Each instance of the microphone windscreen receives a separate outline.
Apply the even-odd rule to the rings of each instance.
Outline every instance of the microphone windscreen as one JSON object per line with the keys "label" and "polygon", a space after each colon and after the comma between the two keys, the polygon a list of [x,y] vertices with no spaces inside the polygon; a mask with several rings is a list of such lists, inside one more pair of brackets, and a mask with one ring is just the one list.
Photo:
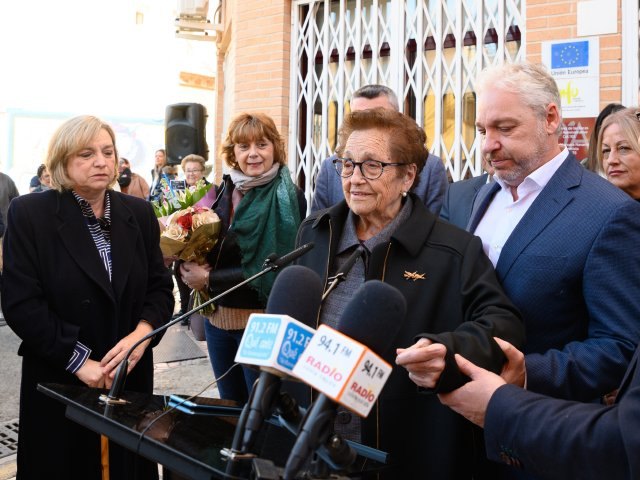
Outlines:
{"label": "microphone windscreen", "polygon": [[396,336],[405,318],[406,308],[406,300],[399,290],[392,286],[378,280],[371,280],[366,282],[358,288],[345,308],[337,326],[337,330],[357,341],[365,345],[378,354],[382,354],[390,348],[392,342]]}
{"label": "microphone windscreen", "polygon": [[300,265],[293,265],[283,269],[276,278],[268,299],[265,313],[272,314],[287,315],[315,329],[323,291],[322,279],[312,270]]}

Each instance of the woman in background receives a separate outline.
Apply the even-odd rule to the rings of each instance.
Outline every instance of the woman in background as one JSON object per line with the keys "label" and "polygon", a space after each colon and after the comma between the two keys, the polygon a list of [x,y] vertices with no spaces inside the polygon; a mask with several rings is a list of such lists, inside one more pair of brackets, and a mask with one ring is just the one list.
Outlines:
{"label": "woman in background", "polygon": [[40,184],[31,191],[33,192],[42,192],[51,189],[51,176],[49,172],[44,164],[43,164],[38,167],[37,172],[37,177]]}
{"label": "woman in background", "polygon": [[148,198],[150,190],[146,180],[139,175],[131,171],[131,165],[128,159],[120,156],[118,167],[119,174],[118,179],[118,183],[120,186],[121,192],[143,199]]}
{"label": "woman in background", "polygon": [[[186,187],[193,190],[201,179],[204,180],[205,185],[210,183],[204,178],[204,174],[206,167],[206,160],[201,156],[195,154],[191,154],[184,157],[181,163],[181,167],[185,176]],[[175,277],[179,292],[180,298],[180,310],[177,315],[182,315],[189,310],[189,302],[191,290],[182,280],[179,271],[179,267],[182,262],[175,262],[174,267]],[[189,324],[189,318],[185,318],[180,323],[185,326]]]}
{"label": "woman in background", "polygon": [[181,167],[184,173],[186,185],[189,188],[194,188],[200,179],[204,179],[205,185],[210,183],[204,178],[206,169],[206,161],[201,155],[191,154],[184,157],[181,163]]}
{"label": "woman in background", "polygon": [[603,121],[598,143],[598,154],[602,169],[608,180],[635,199],[640,201],[640,112],[635,108],[628,108],[611,114]]}
{"label": "woman in background", "polygon": [[[220,151],[221,156],[230,169],[229,174],[225,174],[219,187],[217,204],[214,208],[222,223],[220,239],[208,256],[209,265],[203,266],[187,262],[181,268],[182,280],[192,288],[200,290],[207,288],[213,297],[260,271],[266,257],[272,253],[282,255],[293,249],[297,229],[306,211],[306,202],[302,191],[293,184],[287,167],[284,143],[272,119],[263,113],[244,113],[232,120]],[[209,354],[215,377],[219,379],[233,365],[236,352],[250,313],[263,311],[275,277],[273,272],[221,298],[213,315],[205,325],[205,331]],[[217,383],[221,398],[245,402],[257,374],[254,370],[242,367],[234,369]]]}
{"label": "woman in background", "polygon": [[589,170],[602,175],[601,163],[599,157],[598,141],[603,121],[611,114],[625,108],[623,105],[616,103],[610,103],[603,108],[596,119],[594,126],[589,139],[588,150],[587,156],[581,163]]}
{"label": "woman in background", "polygon": [[[52,478],[85,480],[102,479],[101,436],[66,418],[64,404],[37,391],[38,383],[54,383],[98,389],[110,387],[116,369],[134,343],[167,321],[173,308],[172,284],[159,247],[159,226],[150,204],[141,199],[113,191],[117,176],[117,153],[113,128],[94,116],[80,116],[68,120],[55,132],[49,145],[46,166],[51,175],[52,189],[38,194],[18,197],[10,205],[4,242],[5,261],[3,274],[2,309],[7,323],[22,340],[18,353],[22,358],[17,474],[18,479]],[[112,479],[157,479],[157,466],[109,441],[108,467]],[[151,393],[153,388],[153,360],[151,348],[162,338],[157,336],[136,348],[131,355],[126,386],[128,390]]]}
{"label": "woman in background", "polygon": [[154,167],[151,171],[151,176],[152,180],[150,188],[149,200],[153,201],[156,200],[156,201],[160,199],[162,195],[161,180],[163,176],[163,168],[167,165],[166,152],[164,149],[159,149],[155,151],[154,160],[155,162]]}

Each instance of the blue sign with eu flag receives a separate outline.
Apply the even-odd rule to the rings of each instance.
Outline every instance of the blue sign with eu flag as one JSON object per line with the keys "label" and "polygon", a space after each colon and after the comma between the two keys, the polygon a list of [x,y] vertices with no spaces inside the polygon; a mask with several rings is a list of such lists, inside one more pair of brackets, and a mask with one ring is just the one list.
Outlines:
{"label": "blue sign with eu flag", "polygon": [[589,43],[586,39],[585,41],[570,42],[551,45],[551,69],[565,68],[584,67],[589,66]]}

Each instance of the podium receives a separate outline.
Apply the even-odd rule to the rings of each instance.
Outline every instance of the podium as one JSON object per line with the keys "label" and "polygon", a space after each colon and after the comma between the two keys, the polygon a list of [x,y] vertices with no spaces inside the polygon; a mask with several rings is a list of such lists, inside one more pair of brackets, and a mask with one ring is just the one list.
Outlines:
{"label": "podium", "polygon": [[[226,474],[227,462],[219,451],[231,445],[240,409],[234,401],[206,398],[195,399],[211,406],[211,413],[201,415],[189,414],[177,409],[171,411],[158,420],[141,436],[142,431],[161,414],[169,409],[169,396],[156,395],[133,392],[125,392],[122,397],[130,403],[114,406],[107,406],[100,402],[98,397],[106,391],[79,386],[52,384],[40,384],[37,390],[66,405],[66,414],[69,419],[97,433],[104,435],[125,448],[162,465],[177,475],[196,480],[203,479],[235,479],[246,478]],[[260,441],[265,447],[259,454],[278,463],[284,462],[295,439],[290,433],[272,425],[267,425]],[[215,407],[219,407],[221,414],[215,414]]]}
{"label": "podium", "polygon": [[[235,401],[198,397],[190,401],[199,406],[195,408],[185,407],[171,408],[177,404],[175,395],[157,395],[134,392],[125,392],[122,397],[128,403],[121,405],[106,405],[99,400],[100,395],[106,391],[82,386],[53,384],[38,384],[38,391],[66,405],[66,416],[73,421],[150,460],[162,465],[172,473],[193,480],[214,479],[247,480],[250,472],[245,467],[241,473],[228,473],[229,463],[221,453],[222,449],[228,449],[232,444],[241,408]],[[284,466],[297,438],[284,428],[266,421],[256,441],[258,459],[274,466]],[[371,458],[368,447],[359,446],[357,465],[353,466],[352,475],[364,479],[386,469],[384,464]]]}

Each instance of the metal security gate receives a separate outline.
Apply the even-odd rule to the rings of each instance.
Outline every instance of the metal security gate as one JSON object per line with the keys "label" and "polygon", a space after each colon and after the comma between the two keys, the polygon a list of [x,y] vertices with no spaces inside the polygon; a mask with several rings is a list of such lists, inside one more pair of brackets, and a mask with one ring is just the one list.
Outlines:
{"label": "metal security gate", "polygon": [[348,100],[360,86],[371,83],[385,84],[397,92],[403,112],[411,116],[424,127],[431,152],[441,157],[452,181],[481,174],[481,164],[475,128],[475,103],[474,82],[478,73],[487,65],[523,61],[525,57],[524,46],[525,0],[294,0],[292,4],[292,49],[289,149],[290,167],[310,200],[321,161],[332,153],[336,145],[336,133],[348,108]]}

